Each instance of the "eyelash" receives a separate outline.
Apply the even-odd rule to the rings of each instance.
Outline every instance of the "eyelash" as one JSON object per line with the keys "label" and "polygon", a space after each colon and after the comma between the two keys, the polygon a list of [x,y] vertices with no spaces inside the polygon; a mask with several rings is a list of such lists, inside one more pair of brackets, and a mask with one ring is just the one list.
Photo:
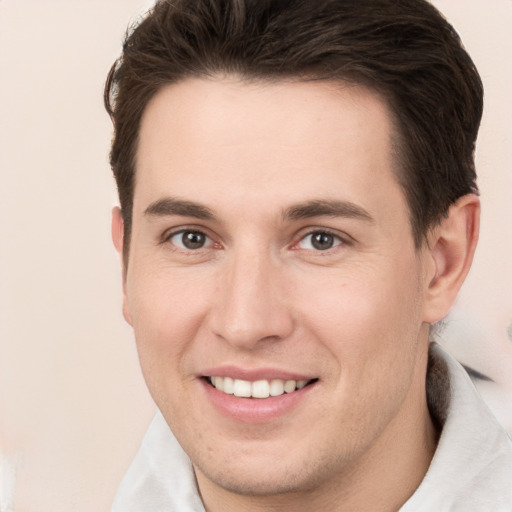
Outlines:
{"label": "eyelash", "polygon": [[[182,228],[178,230],[164,233],[160,242],[161,244],[170,243],[176,250],[191,254],[196,253],[204,249],[210,249],[211,244],[215,246],[215,242],[201,229],[191,227],[189,228]],[[292,250],[304,250],[314,252],[320,254],[329,254],[338,247],[349,243],[346,239],[328,229],[320,229],[316,228],[302,234],[298,240],[292,244]],[[205,245],[209,239],[210,244],[201,246],[196,248],[184,247],[182,242],[180,245],[171,241],[175,236],[182,235],[188,233],[205,237]],[[313,239],[309,243],[310,247],[304,248],[298,246],[308,238],[315,235],[326,235],[333,238],[333,245],[324,249],[315,248]],[[218,244],[215,248],[221,248]]]}
{"label": "eyelash", "polygon": [[[323,229],[314,228],[301,235],[298,241],[293,244],[293,248],[297,247],[297,251],[302,249],[297,246],[309,237],[313,237],[315,235],[326,235],[333,238],[333,246],[325,249],[313,249],[309,248],[303,250],[310,250],[314,252],[322,253],[327,254],[334,250],[339,246],[343,245],[347,245],[347,240],[343,238],[340,234],[334,232],[328,229],[322,228]],[[309,245],[313,245],[312,240]]]}
{"label": "eyelash", "polygon": [[174,246],[178,250],[185,252],[196,252],[202,249],[208,248],[210,247],[200,247],[196,249],[192,249],[184,247],[181,247],[171,241],[172,238],[179,235],[183,235],[187,233],[203,236],[208,240],[213,243],[214,243],[211,237],[201,229],[191,227],[187,228],[182,228],[177,230],[164,233],[160,242],[162,244],[169,243]]}
{"label": "eyelash", "polygon": [[[289,247],[293,250],[298,251],[302,250],[327,256],[341,246],[349,246],[353,244],[353,239],[347,235],[327,228],[315,227],[307,228],[298,235]],[[210,249],[222,249],[222,245],[214,241],[213,237],[209,235],[203,227],[187,226],[182,227],[164,232],[159,242],[159,245],[170,244],[174,250],[191,255],[195,253],[197,254],[203,250]],[[205,245],[194,249],[180,246],[175,243],[171,242],[172,238],[178,235],[183,235],[186,233],[193,233],[199,235],[204,236],[206,240]],[[321,249],[311,247],[307,248],[302,248],[298,246],[308,238],[314,235],[326,235],[334,239],[332,247]],[[314,245],[311,240],[308,245]]]}

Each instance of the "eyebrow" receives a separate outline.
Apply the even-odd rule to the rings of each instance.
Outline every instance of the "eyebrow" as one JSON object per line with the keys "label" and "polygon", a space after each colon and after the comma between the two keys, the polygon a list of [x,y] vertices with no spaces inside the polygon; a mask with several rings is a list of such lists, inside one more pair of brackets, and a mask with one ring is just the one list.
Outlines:
{"label": "eyebrow", "polygon": [[370,222],[374,222],[374,220],[366,210],[359,206],[351,202],[335,200],[315,200],[293,205],[285,210],[283,215],[285,219],[298,220],[321,216],[340,217],[344,217],[358,219]]}
{"label": "eyebrow", "polygon": [[[370,222],[374,221],[370,214],[363,208],[351,202],[336,200],[312,200],[290,206],[283,211],[283,218],[286,220],[299,220],[323,216],[352,218],[359,219]],[[144,212],[145,215],[157,217],[177,215],[196,218],[202,220],[215,220],[215,216],[212,210],[201,204],[191,201],[170,197],[166,197],[157,200],[151,203]]]}
{"label": "eyebrow", "polygon": [[181,216],[192,217],[204,220],[214,220],[215,216],[211,210],[205,206],[191,201],[183,200],[171,197],[166,197],[157,200],[151,203],[144,212],[145,215],[157,217],[164,216],[171,216],[176,215]]}

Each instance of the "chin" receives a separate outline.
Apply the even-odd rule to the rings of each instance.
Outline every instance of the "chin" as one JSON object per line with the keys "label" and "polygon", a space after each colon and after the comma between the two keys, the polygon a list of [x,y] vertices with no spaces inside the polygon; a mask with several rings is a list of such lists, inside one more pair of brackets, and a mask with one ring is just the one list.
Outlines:
{"label": "chin", "polygon": [[259,471],[254,471],[250,464],[244,464],[244,469],[234,468],[217,468],[211,472],[203,471],[197,467],[194,467],[199,483],[200,479],[198,473],[208,480],[224,490],[234,494],[249,496],[275,496],[303,492],[315,487],[315,482],[312,482],[312,475],[305,474],[305,471],[290,471],[289,468],[277,469],[274,462],[274,471],[269,471],[269,467],[263,468]]}
{"label": "chin", "polygon": [[334,475],[342,470],[339,466],[339,460],[332,457],[331,449],[323,453],[321,448],[314,454],[303,446],[303,450],[286,446],[286,441],[281,441],[279,450],[261,446],[257,453],[251,453],[239,451],[225,451],[222,457],[207,459],[198,454],[200,459],[197,465],[193,459],[193,465],[200,488],[202,483],[217,486],[231,493],[248,496],[274,496],[296,494],[317,490],[329,481]]}

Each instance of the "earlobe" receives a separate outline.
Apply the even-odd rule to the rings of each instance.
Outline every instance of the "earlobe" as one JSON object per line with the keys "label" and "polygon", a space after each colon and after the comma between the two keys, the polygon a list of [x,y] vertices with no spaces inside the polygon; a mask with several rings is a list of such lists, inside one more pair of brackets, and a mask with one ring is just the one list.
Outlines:
{"label": "earlobe", "polygon": [[433,264],[433,274],[428,277],[428,286],[424,314],[424,322],[433,323],[443,318],[449,311],[470,269],[478,239],[480,211],[480,203],[478,197],[472,193],[464,196],[451,206],[446,217],[441,220],[440,224],[433,229],[429,237],[429,245],[428,252]]}
{"label": "earlobe", "polygon": [[123,269],[122,268],[123,291],[123,308],[122,306],[123,315],[128,324],[132,325],[132,321],[126,292],[126,278],[127,270],[124,264],[124,222],[121,210],[119,207],[114,207],[112,211],[112,217],[111,230],[112,240],[115,247],[121,258]]}

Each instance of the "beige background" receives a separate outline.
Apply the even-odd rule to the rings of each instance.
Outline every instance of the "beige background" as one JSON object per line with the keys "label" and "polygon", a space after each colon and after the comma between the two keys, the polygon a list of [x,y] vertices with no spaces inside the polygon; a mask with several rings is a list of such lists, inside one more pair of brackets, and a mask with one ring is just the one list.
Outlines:
{"label": "beige background", "polygon": [[[133,338],[120,313],[121,296],[118,259],[110,244],[109,219],[116,197],[107,159],[111,128],[102,106],[102,85],[112,60],[118,55],[125,26],[149,5],[149,0],[0,0],[0,512],[77,512],[108,511],[116,486],[135,452],[154,410],[139,371]],[[512,2],[508,0],[436,0],[436,4],[455,25],[480,70],[486,86],[486,110],[478,149],[478,165],[484,206],[481,244],[475,263],[452,320],[441,337],[464,363],[491,374],[498,383],[479,386],[484,396],[504,425],[512,432],[512,327],[512,240],[511,231],[512,153],[511,50]]]}

